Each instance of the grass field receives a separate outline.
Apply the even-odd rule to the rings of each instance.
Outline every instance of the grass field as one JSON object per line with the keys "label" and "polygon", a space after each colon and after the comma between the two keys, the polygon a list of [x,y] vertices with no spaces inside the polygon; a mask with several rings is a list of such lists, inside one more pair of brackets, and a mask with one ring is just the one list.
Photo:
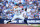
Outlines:
{"label": "grass field", "polygon": [[[40,24],[32,24],[30,25],[28,26],[39,27],[40,27]],[[28,25],[26,24],[20,24],[21,25]],[[18,25],[19,25],[19,24],[18,24]]]}
{"label": "grass field", "polygon": [[36,27],[40,27],[40,26],[33,26]]}

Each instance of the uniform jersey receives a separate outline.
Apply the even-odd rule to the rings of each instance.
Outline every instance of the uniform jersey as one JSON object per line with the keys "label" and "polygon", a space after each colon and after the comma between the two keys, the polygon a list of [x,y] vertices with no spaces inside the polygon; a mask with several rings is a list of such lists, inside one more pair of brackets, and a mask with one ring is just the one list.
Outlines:
{"label": "uniform jersey", "polygon": [[20,15],[21,13],[20,12],[21,8],[16,8],[15,10],[14,8],[15,15]]}
{"label": "uniform jersey", "polygon": [[20,15],[20,11],[18,10],[19,11],[15,11],[15,15]]}
{"label": "uniform jersey", "polygon": [[28,12],[30,12],[32,10],[28,8],[27,11]]}
{"label": "uniform jersey", "polygon": [[24,11],[20,14],[24,17],[26,16],[26,11]]}

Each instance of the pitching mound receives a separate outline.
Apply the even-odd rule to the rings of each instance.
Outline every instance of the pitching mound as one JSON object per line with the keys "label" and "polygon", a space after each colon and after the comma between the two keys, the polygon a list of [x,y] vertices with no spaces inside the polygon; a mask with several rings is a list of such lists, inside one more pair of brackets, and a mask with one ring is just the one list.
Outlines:
{"label": "pitching mound", "polygon": [[32,26],[25,25],[15,24],[0,24],[0,27],[34,27]]}

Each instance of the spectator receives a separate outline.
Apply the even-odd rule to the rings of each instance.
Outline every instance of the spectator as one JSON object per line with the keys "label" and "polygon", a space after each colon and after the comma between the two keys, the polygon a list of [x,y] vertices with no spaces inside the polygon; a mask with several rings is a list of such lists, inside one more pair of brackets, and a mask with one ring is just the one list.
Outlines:
{"label": "spectator", "polygon": [[[2,0],[0,1],[0,13],[3,13],[3,16],[5,14],[5,17],[8,17],[9,20],[10,19],[14,16],[15,13],[15,10],[17,11],[17,10],[20,10],[18,12],[20,11],[21,14],[25,10],[27,15],[26,16],[28,17],[28,19],[34,19],[34,18],[37,19],[40,18],[40,1],[39,0]],[[12,15],[10,15],[11,13]],[[10,16],[11,18],[9,18]],[[7,15],[9,15],[7,16]],[[27,8],[27,9],[26,8]],[[15,9],[15,10],[14,9]],[[25,9],[26,9],[26,10]],[[2,10],[2,11],[1,11]],[[19,14],[19,13],[18,13]],[[39,13],[39,14],[38,13]],[[1,14],[0,14],[1,15]],[[12,16],[12,17],[11,16]],[[5,19],[6,19],[6,18]]]}

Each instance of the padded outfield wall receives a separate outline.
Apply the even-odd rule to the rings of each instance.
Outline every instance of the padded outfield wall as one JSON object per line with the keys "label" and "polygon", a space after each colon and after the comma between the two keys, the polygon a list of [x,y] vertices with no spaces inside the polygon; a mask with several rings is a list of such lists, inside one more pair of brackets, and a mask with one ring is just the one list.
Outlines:
{"label": "padded outfield wall", "polygon": [[[26,19],[27,21],[27,23],[34,24],[40,24],[40,19]],[[12,22],[9,23],[11,24],[25,24],[25,23],[24,21],[23,23],[21,19],[17,19]],[[6,22],[12,20],[10,19],[0,19],[0,24],[4,24]]]}

